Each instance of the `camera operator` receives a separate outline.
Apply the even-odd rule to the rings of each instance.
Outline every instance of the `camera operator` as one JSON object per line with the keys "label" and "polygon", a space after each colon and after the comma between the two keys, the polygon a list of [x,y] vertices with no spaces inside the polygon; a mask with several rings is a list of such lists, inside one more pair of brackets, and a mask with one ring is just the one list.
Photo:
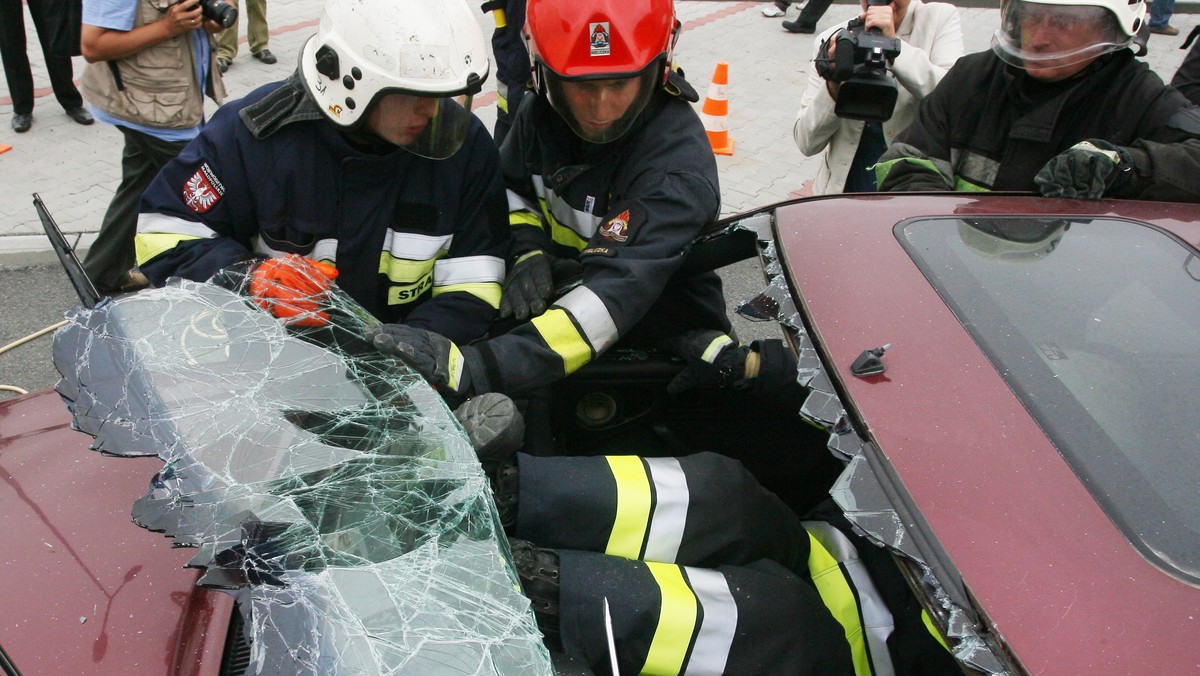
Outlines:
{"label": "camera operator", "polygon": [[[874,173],[868,171],[894,137],[912,121],[919,100],[931,91],[953,63],[963,54],[964,48],[958,11],[953,5],[935,2],[925,3],[920,0],[895,0],[889,4],[871,5],[862,0],[863,14],[859,18],[824,31],[815,42],[812,67],[793,129],[796,144],[807,157],[825,151],[813,188],[813,194],[875,191]],[[891,74],[899,84],[894,110],[886,120],[872,121],[839,117],[835,111],[841,86],[835,79],[837,39],[843,31],[877,29],[879,37],[899,39],[900,51],[890,62]],[[852,29],[860,19],[862,28]],[[823,60],[829,67],[816,67]],[[880,97],[887,94],[880,85]]]}
{"label": "camera operator", "polygon": [[124,137],[121,182],[108,208],[97,239],[88,252],[83,264],[94,285],[103,292],[129,290],[145,283],[135,271],[134,240],[140,196],[161,168],[198,134],[204,122],[204,95],[220,103],[226,94],[216,65],[213,35],[224,29],[219,12],[225,2],[192,0],[83,0],[82,54],[89,63],[82,77],[82,92],[96,118],[117,128]]}

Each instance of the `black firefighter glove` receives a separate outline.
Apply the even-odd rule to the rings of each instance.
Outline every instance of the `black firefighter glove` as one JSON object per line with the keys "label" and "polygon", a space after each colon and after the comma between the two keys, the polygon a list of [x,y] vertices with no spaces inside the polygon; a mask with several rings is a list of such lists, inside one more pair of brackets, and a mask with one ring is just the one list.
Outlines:
{"label": "black firefighter glove", "polygon": [[660,347],[685,359],[687,364],[680,373],[671,380],[667,387],[668,394],[673,396],[698,388],[719,388],[734,385],[747,377],[747,366],[757,369],[757,360],[752,365],[747,361],[752,353],[750,349],[742,345],[724,333],[716,330],[692,330],[680,335],[663,340]]}
{"label": "black firefighter glove", "polygon": [[1131,183],[1134,176],[1133,158],[1129,148],[1116,146],[1104,140],[1090,139],[1078,143],[1052,158],[1036,175],[1034,181],[1039,185],[1042,196],[1090,199],[1099,199],[1105,195],[1117,193]]}
{"label": "black firefighter glove", "polygon": [[520,255],[512,265],[504,282],[498,317],[505,319],[511,316],[520,321],[541,315],[546,309],[548,299],[553,295],[554,287],[550,256],[540,249],[537,249]]}
{"label": "black firefighter glove", "polygon": [[402,324],[384,324],[366,328],[365,337],[379,351],[396,357],[419,373],[447,399],[460,399],[470,396],[474,391],[470,361],[476,349],[469,346],[460,347],[440,334]]}
{"label": "black firefighter glove", "polygon": [[788,405],[802,400],[803,390],[798,383],[795,357],[782,341],[777,339],[755,341],[749,346],[743,346],[724,333],[714,330],[694,330],[659,343],[662,349],[672,352],[689,361],[686,367],[668,384],[667,393],[672,396],[697,388],[720,388],[731,387],[764,402],[781,402]]}

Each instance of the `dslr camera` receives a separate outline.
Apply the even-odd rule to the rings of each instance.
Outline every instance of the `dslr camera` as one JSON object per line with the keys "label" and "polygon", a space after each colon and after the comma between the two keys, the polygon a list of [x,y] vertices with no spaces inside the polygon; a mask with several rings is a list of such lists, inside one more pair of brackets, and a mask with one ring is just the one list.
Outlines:
{"label": "dslr camera", "polygon": [[[819,75],[826,80],[839,83],[835,114],[846,119],[881,122],[890,119],[893,113],[898,93],[897,83],[887,72],[887,63],[900,53],[901,43],[898,38],[887,38],[879,28],[866,29],[862,16],[849,21],[846,28],[827,39],[820,47],[815,66]],[[889,0],[868,0],[868,6],[880,6],[889,4]],[[834,59],[828,57],[830,41],[834,41]]]}
{"label": "dslr camera", "polygon": [[[199,0],[199,5],[202,11],[202,16],[206,19],[214,21],[226,28],[236,25],[238,17],[238,9],[224,0]],[[176,4],[185,0],[177,0],[169,4]]]}

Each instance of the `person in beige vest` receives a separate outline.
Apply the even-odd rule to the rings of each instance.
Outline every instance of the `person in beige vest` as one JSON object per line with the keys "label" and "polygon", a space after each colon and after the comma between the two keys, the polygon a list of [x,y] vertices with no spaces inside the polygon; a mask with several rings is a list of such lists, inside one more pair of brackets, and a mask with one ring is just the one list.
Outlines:
{"label": "person in beige vest", "polygon": [[[868,7],[863,0],[865,28],[878,27],[886,36],[901,39],[901,50],[888,69],[899,85],[896,104],[891,118],[881,123],[841,119],[834,114],[838,84],[821,79],[815,67],[810,67],[808,86],[803,96],[793,130],[795,142],[803,154],[810,157],[823,152],[812,194],[871,191],[875,189],[873,174],[867,171],[895,136],[911,123],[921,98],[931,92],[949,68],[965,52],[958,10],[950,4],[917,0],[893,0],[890,4]],[[820,46],[844,26],[836,26],[822,33],[814,42],[814,61],[819,55]]]}
{"label": "person in beige vest", "polygon": [[198,134],[204,123],[204,96],[221,103],[226,95],[216,62],[213,35],[224,27],[203,17],[198,0],[83,0],[82,53],[88,63],[82,78],[82,93],[96,118],[117,128],[125,138],[122,160],[122,180],[108,208],[96,240],[86,255],[83,266],[94,284],[103,294],[129,290],[145,284],[135,267],[134,240],[140,196],[165,163],[179,154],[183,147]]}

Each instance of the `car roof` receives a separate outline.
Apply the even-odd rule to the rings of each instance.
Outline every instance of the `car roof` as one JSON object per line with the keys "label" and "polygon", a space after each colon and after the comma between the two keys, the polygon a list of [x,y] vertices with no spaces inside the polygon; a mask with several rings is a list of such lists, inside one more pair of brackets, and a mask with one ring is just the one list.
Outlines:
{"label": "car roof", "polygon": [[16,667],[26,673],[218,673],[234,601],[229,595],[195,586],[198,572],[183,567],[195,552],[173,549],[168,539],[130,524],[130,506],[146,493],[148,479],[163,465],[157,458],[107,458],[87,449],[90,438],[71,429],[71,416],[58,395],[50,389],[0,402],[0,511],[4,516],[4,541],[0,551],[0,592],[5,600],[5,621],[0,630],[0,645]]}
{"label": "car roof", "polygon": [[[1089,202],[996,195],[879,195],[808,200],[775,209],[780,255],[811,333],[842,386],[843,403],[861,423],[861,432],[875,442],[958,571],[989,626],[1028,672],[1175,673],[1200,666],[1200,646],[1193,640],[1200,626],[1200,590],[1161,571],[1144,558],[1113,524],[896,239],[892,228],[903,220],[923,216],[979,216],[1010,214],[1109,216],[1139,220],[1168,231],[1195,247],[1200,243],[1200,208],[1190,205],[1125,202]],[[848,368],[864,350],[888,343],[886,374],[868,379],[852,377]]]}

